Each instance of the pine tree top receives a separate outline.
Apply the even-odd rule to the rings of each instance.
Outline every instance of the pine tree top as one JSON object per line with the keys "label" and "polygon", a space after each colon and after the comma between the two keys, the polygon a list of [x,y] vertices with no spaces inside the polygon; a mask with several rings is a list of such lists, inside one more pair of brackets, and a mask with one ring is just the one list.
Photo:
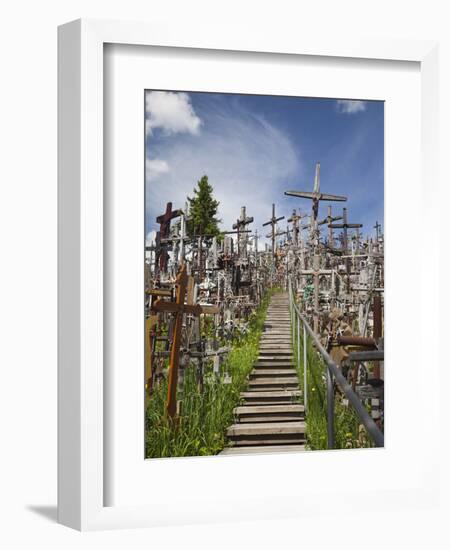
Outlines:
{"label": "pine tree top", "polygon": [[188,197],[189,205],[189,220],[187,224],[187,230],[189,235],[197,235],[220,236],[220,231],[218,225],[221,221],[217,217],[218,207],[220,203],[213,196],[213,187],[209,182],[206,174],[197,182],[197,186],[193,191],[193,197]]}

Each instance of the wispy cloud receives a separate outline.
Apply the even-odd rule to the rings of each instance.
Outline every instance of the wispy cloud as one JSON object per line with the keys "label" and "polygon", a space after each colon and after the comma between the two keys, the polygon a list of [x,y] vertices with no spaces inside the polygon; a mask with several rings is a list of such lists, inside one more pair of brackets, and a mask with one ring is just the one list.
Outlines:
{"label": "wispy cloud", "polygon": [[184,93],[167,92],[159,91],[152,91],[146,93],[146,131],[147,135],[152,134],[155,129],[159,128],[167,135],[182,133],[198,134],[202,123],[201,119],[196,115],[190,101],[188,94]]}
{"label": "wispy cloud", "polygon": [[[227,103],[226,108],[218,101],[206,111],[201,112],[203,123],[201,134],[154,138],[150,136],[147,142],[147,162],[163,159],[170,169],[159,173],[157,178],[153,177],[153,173],[147,174],[147,230],[156,229],[155,219],[165,207],[166,202],[172,201],[175,208],[182,207],[199,179],[206,174],[214,188],[214,193],[219,202],[219,216],[222,220],[222,227],[229,229],[239,216],[241,206],[247,206],[247,215],[255,217],[254,229],[270,218],[272,202],[280,203],[287,179],[301,173],[300,153],[285,132],[271,124],[267,119],[244,108],[237,102]],[[182,101],[190,101],[188,96]],[[192,115],[199,118],[193,110]],[[291,214],[287,211],[280,214]]]}
{"label": "wispy cloud", "polygon": [[158,178],[163,174],[166,174],[169,170],[169,166],[165,160],[157,159],[146,159],[145,165],[145,169],[146,177],[147,181],[152,181]]}
{"label": "wispy cloud", "polygon": [[160,159],[150,159],[146,158],[146,177],[147,181],[152,181],[156,179],[169,171],[169,167],[168,163],[164,160]]}
{"label": "wispy cloud", "polygon": [[346,114],[355,114],[359,112],[365,111],[367,107],[367,102],[358,100],[336,100],[336,106],[339,113]]}

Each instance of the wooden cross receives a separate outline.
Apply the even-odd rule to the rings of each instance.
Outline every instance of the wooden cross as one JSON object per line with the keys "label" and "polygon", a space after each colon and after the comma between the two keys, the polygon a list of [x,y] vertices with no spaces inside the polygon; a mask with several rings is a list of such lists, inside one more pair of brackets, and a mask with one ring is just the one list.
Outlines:
{"label": "wooden cross", "polygon": [[317,221],[319,205],[319,202],[324,200],[329,201],[347,201],[347,197],[322,193],[320,190],[320,162],[316,162],[316,166],[314,184],[313,192],[301,191],[285,191],[285,195],[308,199],[312,200],[313,224]]}
{"label": "wooden cross", "polygon": [[[346,256],[348,253],[348,229],[358,229],[364,226],[363,224],[357,223],[349,223],[347,219],[347,209],[343,207],[343,222],[340,224],[331,224],[327,227],[334,229],[343,229],[343,251]],[[350,292],[350,263],[349,258],[346,258],[345,261],[347,276],[347,291]]]}
{"label": "wooden cross", "polygon": [[255,260],[257,259],[258,251],[258,244],[259,236],[258,231],[256,228],[254,234],[249,238],[253,239],[254,243],[255,259]]}
{"label": "wooden cross", "polygon": [[378,244],[380,234],[381,224],[377,223],[379,222],[377,220],[376,223],[374,227],[376,230],[376,241]]}
{"label": "wooden cross", "polygon": [[242,234],[244,229],[245,231],[245,227],[254,221],[254,218],[246,216],[246,208],[244,205],[241,209],[241,213],[240,217],[232,227],[233,229],[237,230],[238,253],[239,257],[246,258],[247,248],[247,239],[242,239],[241,232]]}
{"label": "wooden cross", "polygon": [[347,209],[343,207],[343,214],[342,218],[343,222],[340,224],[330,224],[328,228],[337,229],[343,229],[343,247],[346,254],[348,253],[348,229],[358,229],[363,227],[363,224],[357,223],[349,223],[347,219]]}
{"label": "wooden cross", "polygon": [[166,212],[156,217],[156,222],[160,224],[160,230],[162,239],[169,236],[170,224],[171,220],[178,217],[182,214],[182,210],[178,209],[176,210],[172,210],[172,203],[168,202],[166,206]]}
{"label": "wooden cross", "polygon": [[318,227],[327,224],[328,226],[328,246],[331,247],[334,245],[329,242],[334,243],[333,230],[331,224],[335,221],[343,220],[343,216],[332,216],[332,208],[329,204],[327,216],[322,220],[318,221],[314,221],[313,217],[311,217],[312,222],[308,225],[302,227],[311,229],[311,241],[315,244],[316,248],[319,244],[320,234]]}
{"label": "wooden cross", "polygon": [[308,216],[306,215],[297,214],[297,212],[295,208],[291,216],[287,221],[293,225],[293,236],[294,246],[298,247],[299,243],[299,237],[300,231],[299,222],[304,218]]}
{"label": "wooden cross", "polygon": [[175,302],[165,301],[159,298],[153,305],[153,309],[158,312],[164,312],[171,313],[175,316],[172,344],[170,352],[169,372],[168,381],[167,413],[170,418],[175,418],[177,409],[177,392],[179,361],[182,332],[183,315],[186,314],[198,315],[205,314],[217,314],[219,310],[218,306],[198,305],[193,305],[185,304],[186,292],[188,287],[189,279],[186,269],[186,264],[182,263],[175,282],[176,290],[176,297]]}
{"label": "wooden cross", "polygon": [[321,275],[332,275],[332,270],[320,269],[320,257],[316,254],[313,259],[313,270],[302,270],[300,275],[312,275],[314,278],[314,322],[313,329],[316,334],[318,334],[319,326],[319,284]]}
{"label": "wooden cross", "polygon": [[272,243],[272,258],[274,262],[275,260],[275,248],[276,230],[276,226],[277,222],[283,220],[285,216],[279,217],[277,219],[275,212],[275,204],[272,204],[272,216],[270,220],[265,223],[263,223],[263,226],[266,226],[271,225],[271,234],[267,237],[271,237]]}
{"label": "wooden cross", "polygon": [[[280,229],[277,229],[275,232],[275,238],[285,235],[289,236],[289,229],[288,229],[284,231]],[[271,238],[273,235],[273,233],[271,233],[266,235],[267,238]],[[278,246],[277,247],[278,249]]]}
{"label": "wooden cross", "polygon": [[179,260],[181,264],[185,259],[185,247],[186,243],[189,243],[191,239],[186,234],[186,218],[183,212],[180,218],[180,227],[179,231],[175,234],[169,237],[162,238],[160,243],[170,243],[177,246],[177,253],[175,256],[175,261]]}
{"label": "wooden cross", "polygon": [[[154,372],[153,365],[153,355],[154,349],[153,349],[155,333],[154,330],[158,322],[158,316],[151,312],[145,321],[145,383],[146,385],[145,400],[147,404],[152,391],[153,379]],[[172,290],[156,288],[151,289],[145,289],[145,295],[152,297],[172,297]]]}
{"label": "wooden cross", "polygon": [[156,252],[157,248],[155,242],[152,241],[150,245],[146,245],[145,247],[145,251],[150,253],[149,254],[149,255],[146,254],[146,259],[148,256],[150,271],[152,270],[152,266],[156,266],[156,259],[154,262],[153,253],[154,253],[156,258]]}

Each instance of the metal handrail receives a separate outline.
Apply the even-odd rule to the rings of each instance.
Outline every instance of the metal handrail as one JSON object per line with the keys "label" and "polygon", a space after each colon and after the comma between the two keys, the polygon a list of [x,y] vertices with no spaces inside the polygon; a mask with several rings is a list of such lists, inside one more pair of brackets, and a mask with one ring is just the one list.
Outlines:
{"label": "metal handrail", "polygon": [[297,324],[297,332],[298,360],[300,363],[300,321],[303,326],[303,331],[304,343],[303,347],[304,373],[304,399],[305,411],[307,414],[307,381],[306,342],[306,333],[309,334],[327,366],[327,417],[328,449],[334,448],[335,439],[334,436],[334,397],[333,378],[337,382],[343,392],[353,407],[360,420],[373,440],[376,447],[384,447],[384,436],[362,403],[360,399],[350,386],[340,370],[330,356],[300,311],[293,298],[293,292],[291,282],[289,282],[289,293],[291,314],[293,317],[293,341],[295,341],[295,327]]}

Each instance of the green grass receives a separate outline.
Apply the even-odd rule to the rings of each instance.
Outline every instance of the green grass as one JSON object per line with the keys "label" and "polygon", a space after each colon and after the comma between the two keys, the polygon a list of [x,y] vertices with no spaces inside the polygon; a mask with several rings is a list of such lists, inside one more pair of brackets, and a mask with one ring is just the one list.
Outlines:
{"label": "green grass", "polygon": [[[327,414],[326,391],[326,365],[312,345],[311,339],[307,336],[307,367],[308,407],[306,418],[307,442],[307,449],[314,450],[327,449]],[[335,396],[334,420],[335,428],[335,449],[370,447],[374,446],[353,408],[344,404],[340,393],[336,391]],[[301,328],[300,335],[300,367],[297,358],[297,334],[295,334],[295,340],[294,350],[299,378],[301,382],[303,392],[305,391],[303,373],[303,333]]]}
{"label": "green grass", "polygon": [[[239,395],[245,386],[248,376],[258,355],[259,342],[270,298],[276,290],[268,292],[257,311],[250,317],[248,334],[235,341],[230,352],[221,367],[221,371],[219,377],[212,372],[212,363],[207,365],[205,369],[203,391],[201,391],[197,383],[194,363],[185,370],[183,388],[178,391],[177,399],[181,402],[180,414],[175,424],[165,416],[165,407],[168,386],[166,381],[156,387],[150,399],[146,412],[146,458],[215,455],[226,446],[226,428],[233,423],[233,408],[239,404],[240,399]],[[225,383],[226,374],[231,376],[231,383]]]}

